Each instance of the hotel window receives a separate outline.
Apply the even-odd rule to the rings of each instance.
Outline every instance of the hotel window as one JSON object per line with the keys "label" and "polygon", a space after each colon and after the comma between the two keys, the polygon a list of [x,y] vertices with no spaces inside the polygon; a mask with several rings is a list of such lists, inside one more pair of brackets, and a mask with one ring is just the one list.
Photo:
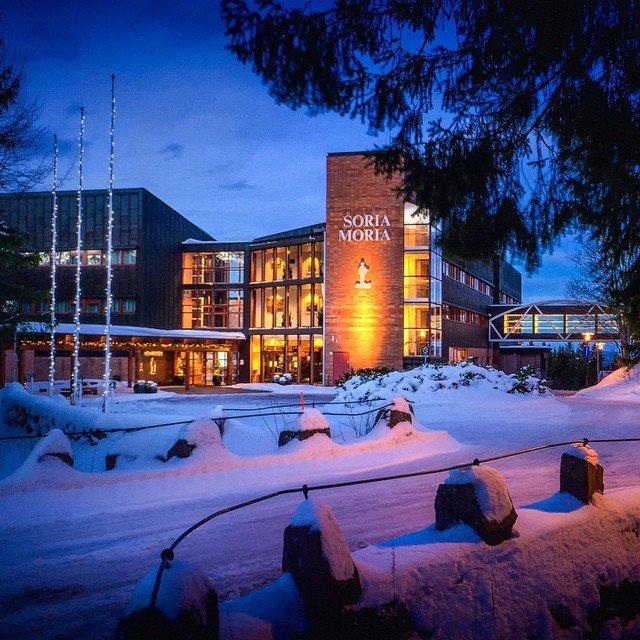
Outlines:
{"label": "hotel window", "polygon": [[213,277],[212,281],[216,283],[233,283],[235,284],[244,282],[244,254],[241,252],[231,252],[226,251],[222,252],[215,252],[213,255]]}
{"label": "hotel window", "polygon": [[429,257],[429,253],[409,253],[405,252],[404,257],[404,299],[429,299],[429,284],[430,280]]}
{"label": "hotel window", "polygon": [[204,328],[212,326],[213,315],[212,294],[211,290],[206,290],[196,289],[183,291],[182,310],[183,328]]}
{"label": "hotel window", "polygon": [[103,310],[103,301],[100,299],[81,299],[81,308],[83,313],[92,314],[100,314]]}
{"label": "hotel window", "polygon": [[214,290],[213,323],[212,328],[242,328],[243,294],[242,290],[221,290]]}
{"label": "hotel window", "polygon": [[57,313],[71,313],[73,310],[72,300],[66,299],[56,299],[55,309]]}
{"label": "hotel window", "polygon": [[88,266],[102,266],[102,250],[88,250],[82,253],[84,254],[83,258],[84,258],[83,262]]}
{"label": "hotel window", "polygon": [[57,264],[61,266],[73,266],[77,263],[75,251],[61,251],[57,253]]}
{"label": "hotel window", "polygon": [[202,253],[189,253],[183,254],[183,284],[213,284],[213,253]]}
{"label": "hotel window", "polygon": [[533,315],[529,314],[508,314],[504,316],[504,323],[503,328],[505,333],[518,333],[529,334],[533,333]]}
{"label": "hotel window", "polygon": [[264,290],[261,288],[256,288],[251,290],[251,327],[257,328],[261,328],[264,326],[263,311]]}
{"label": "hotel window", "polygon": [[264,280],[264,251],[261,250],[251,251],[251,282],[260,282]]}
{"label": "hotel window", "polygon": [[300,277],[299,270],[299,265],[298,246],[293,246],[287,247],[287,255],[286,259],[287,263],[288,275],[289,279],[297,279]]}
{"label": "hotel window", "polygon": [[430,241],[430,228],[428,223],[407,223],[405,220],[404,233],[404,244],[406,248],[419,248],[421,247],[428,248]]}
{"label": "hotel window", "polygon": [[112,251],[112,265],[135,265],[137,256],[137,249],[117,249]]}
{"label": "hotel window", "polygon": [[123,313],[134,313],[136,310],[136,302],[135,298],[124,298],[122,303]]}
{"label": "hotel window", "polygon": [[119,264],[132,265],[136,264],[137,258],[137,249],[123,249],[121,253],[122,254],[122,258]]}
{"label": "hotel window", "polygon": [[306,243],[300,246],[301,254],[301,259],[302,269],[301,278],[309,278],[314,277],[314,261],[312,253],[312,246],[310,243]]}

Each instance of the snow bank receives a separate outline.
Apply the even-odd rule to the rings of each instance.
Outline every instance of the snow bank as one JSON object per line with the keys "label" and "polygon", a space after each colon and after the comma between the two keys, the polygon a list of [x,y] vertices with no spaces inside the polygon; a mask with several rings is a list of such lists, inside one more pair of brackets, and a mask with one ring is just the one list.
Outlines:
{"label": "snow bank", "polygon": [[480,507],[487,520],[495,522],[500,522],[510,514],[512,509],[512,504],[506,484],[501,474],[495,468],[484,466],[475,466],[452,470],[443,483],[448,484],[470,484],[474,486]]}
{"label": "snow bank", "polygon": [[311,531],[321,531],[321,538],[323,554],[328,561],[332,576],[337,580],[345,581],[351,579],[353,575],[353,563],[350,551],[345,541],[335,516],[326,502],[320,499],[306,499],[299,506],[293,516],[291,522],[291,526],[309,526]]}
{"label": "snow bank", "polygon": [[489,367],[482,367],[466,363],[447,365],[424,365],[408,371],[397,371],[382,375],[364,376],[354,376],[341,386],[336,397],[336,402],[383,400],[391,399],[401,395],[411,401],[423,400],[434,392],[460,392],[460,396],[475,396],[485,401],[502,395],[520,393],[526,396],[551,397],[550,393],[541,381],[525,373],[517,375],[510,375]]}
{"label": "snow bank", "polygon": [[95,413],[79,407],[71,406],[63,396],[56,395],[51,398],[31,395],[22,385],[14,382],[7,384],[5,388],[0,391],[0,428],[10,435],[12,429],[20,429],[29,433],[46,433],[55,428],[59,428],[66,432],[73,432],[86,430],[94,427],[97,420]]}
{"label": "snow bank", "polygon": [[[355,608],[373,607],[397,598],[407,606],[412,620],[414,635],[439,640],[467,640],[471,638],[585,638],[592,630],[589,611],[602,607],[599,590],[604,585],[619,585],[625,580],[640,581],[638,523],[640,516],[640,489],[631,489],[598,500],[592,505],[580,505],[574,500],[570,509],[561,513],[533,507],[521,508],[515,537],[496,547],[487,547],[464,524],[439,533],[433,526],[355,551],[353,555],[362,581],[363,594]],[[238,600],[223,603],[222,610],[226,625],[223,639],[243,637],[244,623],[267,611],[274,627],[288,615],[288,603],[296,607],[295,595],[273,584]],[[612,610],[612,621],[603,625],[603,630],[618,626],[628,632],[637,621],[618,624]],[[312,523],[318,516],[313,513],[301,513],[299,523]],[[276,636],[268,633],[252,637],[269,640]],[[290,639],[296,636],[290,632],[276,637]],[[624,635],[592,636],[617,638],[636,637]]]}
{"label": "snow bank", "polygon": [[628,369],[623,367],[614,371],[594,386],[578,391],[575,396],[604,400],[629,401],[640,402],[640,364]]}

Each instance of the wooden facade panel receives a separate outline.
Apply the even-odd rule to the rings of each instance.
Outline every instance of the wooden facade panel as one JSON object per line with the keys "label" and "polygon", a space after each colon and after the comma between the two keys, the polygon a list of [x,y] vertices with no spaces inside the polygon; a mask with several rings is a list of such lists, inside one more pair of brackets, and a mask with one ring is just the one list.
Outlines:
{"label": "wooden facade panel", "polygon": [[449,303],[464,309],[477,312],[485,315],[489,315],[489,307],[493,301],[491,297],[481,293],[480,292],[452,279],[447,276],[443,276],[442,287],[442,297],[444,304]]}

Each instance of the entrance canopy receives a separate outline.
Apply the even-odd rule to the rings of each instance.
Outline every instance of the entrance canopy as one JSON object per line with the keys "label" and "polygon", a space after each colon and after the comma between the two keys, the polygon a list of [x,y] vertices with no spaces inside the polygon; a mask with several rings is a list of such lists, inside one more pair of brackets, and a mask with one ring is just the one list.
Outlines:
{"label": "entrance canopy", "polygon": [[573,300],[553,300],[519,305],[494,305],[490,306],[489,341],[502,343],[530,341],[560,342],[575,341],[611,341],[619,339],[619,331],[618,316],[610,309],[596,302],[581,302]]}
{"label": "entrance canopy", "polygon": [[[182,342],[190,339],[199,341],[204,340],[227,341],[246,340],[246,336],[241,332],[212,330],[180,329],[170,330],[145,327],[118,325],[112,325],[110,333],[112,337],[137,339],[146,338],[161,340],[168,342],[174,340]],[[22,325],[18,330],[22,333],[45,334],[50,333],[50,327],[44,323],[29,322]],[[79,334],[83,336],[103,336],[105,332],[105,325],[81,324]],[[75,325],[71,323],[61,323],[55,326],[55,334],[74,335]]]}

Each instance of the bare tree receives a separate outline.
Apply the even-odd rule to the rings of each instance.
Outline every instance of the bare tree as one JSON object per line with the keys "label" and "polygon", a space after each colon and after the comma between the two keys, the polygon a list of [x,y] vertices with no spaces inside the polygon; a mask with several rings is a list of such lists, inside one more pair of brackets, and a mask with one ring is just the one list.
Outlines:
{"label": "bare tree", "polygon": [[633,306],[625,305],[625,300],[628,300],[628,292],[633,266],[637,259],[627,251],[622,251],[620,256],[615,256],[596,245],[589,248],[589,250],[576,253],[572,258],[578,269],[579,275],[570,281],[567,288],[568,295],[576,300],[597,302],[608,307],[616,315],[620,331],[620,340],[616,342],[624,359],[629,358],[640,338],[633,315]]}
{"label": "bare tree", "polygon": [[0,38],[0,192],[17,191],[26,191],[34,187],[47,175],[49,168],[41,153],[44,129],[36,125],[39,115],[39,110],[36,100],[26,101],[22,99],[21,92],[23,77],[23,69],[17,67],[8,57],[4,49],[4,41]]}

